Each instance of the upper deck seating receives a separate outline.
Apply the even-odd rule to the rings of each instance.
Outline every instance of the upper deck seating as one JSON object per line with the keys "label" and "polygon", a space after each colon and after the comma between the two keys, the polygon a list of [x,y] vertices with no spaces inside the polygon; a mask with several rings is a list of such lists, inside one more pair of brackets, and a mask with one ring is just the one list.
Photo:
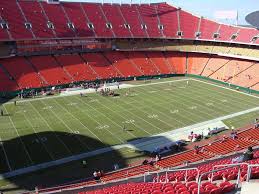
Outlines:
{"label": "upper deck seating", "polygon": [[219,24],[213,21],[206,19],[202,18],[201,20],[200,29],[201,34],[200,39],[205,39],[209,40],[213,39],[213,34],[218,32]]}
{"label": "upper deck seating", "polygon": [[[89,21],[86,22],[92,23],[97,37],[113,37],[112,28],[108,28],[106,20],[101,8],[102,5],[101,4],[89,3],[82,3],[82,6],[84,10],[87,15]],[[114,23],[113,25],[115,25]]]}
{"label": "upper deck seating", "polygon": [[171,37],[169,38],[176,37],[178,29],[177,9],[176,7],[170,6],[169,5],[165,3],[162,3],[157,5],[157,14],[159,18],[161,23],[164,27],[163,30],[163,34],[167,37]]}
{"label": "upper deck seating", "polygon": [[81,3],[77,3],[67,2],[63,4],[62,5],[70,21],[74,26],[75,28],[74,27],[75,36],[82,37],[94,37],[95,35],[93,30],[88,27],[87,22],[87,16],[83,9],[82,5]]}
{"label": "upper deck seating", "polygon": [[54,4],[42,3],[42,6],[49,20],[49,21],[53,23],[56,34],[58,38],[67,37],[75,37],[75,34],[72,28],[69,28],[68,24],[68,20],[66,19],[65,14],[62,8],[59,4]]}
{"label": "upper deck seating", "polygon": [[150,37],[156,37],[160,38],[162,36],[162,27],[160,27],[161,29],[159,29],[158,17],[156,12],[156,8],[157,7],[148,5],[142,4],[144,5],[136,6],[141,16],[143,22],[147,27],[147,32]]}
{"label": "upper deck seating", "polygon": [[118,5],[104,4],[102,7],[104,13],[109,23],[110,22],[112,24],[112,28],[114,32],[116,37],[127,37],[127,38],[131,37],[131,35],[130,28],[127,28],[125,24],[126,24],[120,10],[120,6]]}
{"label": "upper deck seating", "polygon": [[180,31],[184,32],[183,33],[183,38],[188,39],[195,39],[195,32],[199,31],[198,30],[199,17],[198,19],[198,17],[191,14],[185,11],[181,10],[179,11],[180,23]]}
{"label": "upper deck seating", "polygon": [[29,22],[30,22],[32,26],[32,30],[36,37],[37,38],[55,38],[55,36],[52,30],[53,29],[48,28],[47,25],[47,19],[45,16],[43,11],[38,2],[26,1],[19,1],[19,3],[28,21]]}
{"label": "upper deck seating", "polygon": [[[9,1],[1,1],[0,4],[0,15],[2,20],[7,22],[8,23],[9,31],[11,34],[11,38],[14,39],[32,39],[33,37],[32,33],[31,33],[30,29],[26,29],[25,25],[25,21],[20,11],[16,2],[17,1],[11,0],[7,0]],[[5,29],[1,29],[0,31],[2,31]]]}
{"label": "upper deck seating", "polygon": [[122,13],[122,14],[130,28],[131,31],[134,37],[138,38],[143,37],[147,37],[147,34],[146,34],[144,29],[141,28],[141,21],[139,20],[139,16],[138,11],[136,7],[138,5],[128,5],[126,4],[119,7],[119,8]]}

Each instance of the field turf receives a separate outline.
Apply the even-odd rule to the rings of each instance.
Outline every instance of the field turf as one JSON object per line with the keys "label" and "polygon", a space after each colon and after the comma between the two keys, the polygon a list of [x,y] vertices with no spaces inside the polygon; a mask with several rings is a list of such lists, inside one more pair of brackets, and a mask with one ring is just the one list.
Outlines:
{"label": "field turf", "polygon": [[[0,139],[2,143],[0,151],[0,173],[11,171],[21,168],[30,166],[94,150],[112,145],[127,143],[132,140],[153,135],[201,122],[238,112],[257,107],[259,106],[259,99],[254,97],[205,83],[193,80],[189,81],[188,86],[186,80],[181,80],[165,79],[163,80],[157,80],[158,84],[154,84],[156,81],[138,83],[143,85],[133,88],[116,90],[115,93],[120,95],[113,97],[105,97],[98,94],[87,94],[87,97],[80,97],[79,95],[31,100],[19,101],[16,106],[12,103],[3,104],[0,108],[4,110],[5,116],[0,117]],[[248,114],[248,118],[254,119],[258,112]],[[235,121],[229,119],[225,122],[231,126]]]}

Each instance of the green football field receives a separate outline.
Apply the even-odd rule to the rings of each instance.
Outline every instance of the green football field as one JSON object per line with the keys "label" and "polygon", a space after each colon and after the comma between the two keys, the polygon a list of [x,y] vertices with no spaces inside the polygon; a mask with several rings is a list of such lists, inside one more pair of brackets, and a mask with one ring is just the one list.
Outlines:
{"label": "green football field", "polygon": [[[11,171],[22,168],[87,152],[112,145],[123,144],[136,139],[153,135],[201,122],[214,119],[223,116],[257,107],[259,106],[259,98],[254,97],[196,80],[189,80],[188,85],[186,80],[169,78],[171,79],[156,80],[148,82],[127,83],[137,86],[129,89],[124,89],[116,90],[115,93],[120,95],[113,97],[105,97],[98,94],[87,94],[87,97],[81,97],[78,95],[62,97],[44,98],[32,100],[19,101],[16,106],[12,102],[4,104],[0,107],[4,112],[5,116],[0,117],[0,136],[1,144],[0,155],[1,159],[0,166],[0,173]],[[258,111],[248,114],[249,119],[253,119],[258,115]],[[232,120],[227,120],[225,124],[232,125]]]}

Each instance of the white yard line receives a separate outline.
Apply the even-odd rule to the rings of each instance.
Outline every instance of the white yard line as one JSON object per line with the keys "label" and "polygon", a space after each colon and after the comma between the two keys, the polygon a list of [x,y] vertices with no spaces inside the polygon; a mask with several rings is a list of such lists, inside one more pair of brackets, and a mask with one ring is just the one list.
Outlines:
{"label": "white yard line", "polygon": [[[74,134],[74,132],[71,127],[68,126],[63,120],[64,119],[62,119],[57,115],[59,114],[54,113],[56,112],[51,109],[49,109],[56,118],[62,122],[60,123],[64,123],[62,124],[72,133],[70,134]],[[90,148],[85,144],[82,142],[80,138],[76,137],[76,138],[79,142],[81,145],[84,151],[85,148],[84,147],[85,145],[87,149],[90,150],[92,149]],[[47,104],[43,102],[42,102],[45,106],[49,105]]]}
{"label": "white yard line", "polygon": [[229,88],[215,84],[211,83],[196,79],[191,78],[191,80],[197,81],[200,82],[211,85],[221,88],[222,88],[236,92],[242,94],[249,96],[254,97],[259,99],[259,96],[254,96],[256,95],[249,94],[239,91],[238,91],[234,89]]}
{"label": "white yard line", "polygon": [[[141,117],[138,116],[133,114],[133,113],[126,108],[120,106],[112,100],[111,100],[107,98],[106,99],[108,100],[118,107],[124,109],[124,111],[128,112],[129,113],[135,117],[137,116],[137,118],[142,120],[152,126],[155,127],[161,131],[164,131],[159,128],[155,126]],[[137,128],[142,130],[146,132],[147,134],[151,135],[151,133],[150,133],[141,127],[137,126],[135,123],[130,123],[132,124],[137,127]],[[124,104],[128,105],[130,104],[126,103],[123,101]],[[129,120],[127,118],[123,117],[125,120]],[[138,107],[134,107],[134,109],[138,109]],[[118,111],[116,111],[116,114],[118,114]],[[144,112],[143,110],[142,112]]]}
{"label": "white yard line", "polygon": [[[138,117],[136,118],[140,119],[146,123],[154,127],[160,131],[162,132],[164,131],[160,128],[151,123],[145,119],[141,117],[136,115],[129,110],[134,110],[138,109],[142,112],[148,115],[148,113],[147,113],[140,108],[140,106],[135,107],[130,105],[132,104],[130,103],[126,103],[123,101],[124,104],[129,105],[134,108],[129,109],[125,108],[124,109],[123,111],[125,111],[129,113],[135,117]],[[147,133],[151,135],[149,132],[144,129],[141,130],[143,130]],[[118,105],[114,102],[113,103],[117,105],[115,106],[121,107]],[[142,108],[147,106],[141,106]]]}
{"label": "white yard line", "polygon": [[2,147],[4,154],[5,158],[9,171],[13,171],[12,170],[7,154],[4,146],[4,143],[2,143],[2,140],[0,136],[1,146]]}
{"label": "white yard line", "polygon": [[[84,102],[84,104],[88,105],[89,106],[97,112],[102,115],[116,125],[123,130],[123,126],[118,124],[118,123],[115,122],[110,118],[100,111],[95,109],[94,107],[89,104],[88,104]],[[124,117],[123,117],[119,114],[115,112],[111,109],[98,101],[96,102],[107,109],[111,110],[110,111],[115,113],[119,116],[125,119]],[[132,137],[136,138],[136,136],[130,132],[128,131],[125,132],[129,133]],[[79,98],[78,96],[77,98]],[[114,135],[116,135],[115,133]]]}
{"label": "white yard line", "polygon": [[[12,125],[15,130],[18,137],[23,146],[25,152],[27,156],[28,157],[31,164],[35,164],[34,163],[24,143],[25,142],[23,142],[21,137],[15,125],[14,124],[14,123],[9,115],[8,117]],[[3,104],[3,107],[7,114],[9,114],[5,106]]]}
{"label": "white yard line", "polygon": [[[24,116],[27,114],[23,114],[23,115],[25,119],[29,124],[33,130],[35,135],[39,140],[40,138],[37,131],[35,129],[33,125],[29,119],[28,120],[27,116]],[[51,152],[49,151],[44,142],[40,141],[41,144],[44,148],[48,154],[51,159],[54,160],[55,160],[55,159]]]}
{"label": "white yard line", "polygon": [[[105,130],[118,140],[122,143],[124,143],[124,141],[117,135],[112,133],[109,129],[110,128],[106,129]],[[97,119],[93,119],[95,118],[91,116],[87,113],[86,115],[94,121],[100,126],[102,125]],[[97,109],[94,108],[86,103],[81,99],[79,97],[75,97],[77,98],[84,104],[90,107],[95,110],[95,111],[99,113],[97,110]],[[86,113],[84,112],[83,112],[84,114]]]}
{"label": "white yard line", "polygon": [[[240,101],[242,101],[248,104],[254,104],[256,107],[259,103],[257,104],[258,103],[248,101],[242,98],[239,98],[234,95],[232,95],[231,98],[234,101],[236,101],[236,105],[235,103],[236,107],[238,105]],[[215,92],[228,97],[229,99],[229,96],[225,93],[221,91],[216,90],[218,91],[216,91],[211,89],[205,88],[202,89],[209,91],[216,93]],[[229,90],[237,92],[241,94],[247,95],[251,97],[259,98],[259,97],[255,96],[245,93],[234,90],[227,88],[219,86],[221,88],[225,89],[229,89]],[[200,80],[195,80],[198,81]],[[206,83],[205,81],[204,83]]]}
{"label": "white yard line", "polygon": [[[101,142],[103,143],[99,137],[97,136],[85,125],[77,118],[65,108],[62,106],[54,99],[55,103],[64,110],[76,120],[86,129],[95,137]],[[56,117],[58,117],[58,119],[62,121],[69,129],[73,134],[75,132],[62,120],[64,119],[61,119],[56,113],[55,114],[53,110],[51,110]],[[81,140],[78,136],[77,138],[79,141],[81,143],[87,147],[87,149],[91,150],[91,148],[90,148],[83,142]]]}
{"label": "white yard line", "polygon": [[39,111],[35,108],[31,102],[29,102],[29,103],[35,111],[39,116],[43,122],[47,125],[50,130],[54,132],[52,133],[54,133],[56,138],[57,138],[57,140],[61,142],[61,143],[68,152],[70,154],[72,154],[72,152],[67,146],[57,135],[55,131],[51,128],[49,124],[42,116]]}
{"label": "white yard line", "polygon": [[[86,115],[91,119],[97,123],[99,125],[101,125],[100,122],[99,122],[87,113],[87,115],[85,112],[79,111]],[[87,127],[88,131],[93,135],[98,138],[98,140],[102,143],[103,143],[99,137],[93,132],[91,131],[93,130],[89,130],[91,129]],[[115,137],[122,143],[124,143],[124,141],[123,141],[119,138],[116,136]],[[111,131],[104,129],[112,135],[115,135],[110,133],[112,132],[109,132]],[[61,98],[65,100],[67,98],[65,97],[63,98]],[[78,118],[77,120],[83,124]],[[84,100],[83,102],[80,98],[77,99],[80,99],[84,104]],[[73,118],[77,118],[74,116],[73,114]],[[80,110],[82,109],[77,108]]]}
{"label": "white yard line", "polygon": [[[188,97],[187,96],[181,95],[181,96],[185,97],[183,98],[182,98],[172,95],[175,97],[169,99],[172,100],[176,102],[178,104],[182,105],[182,106],[187,108],[181,110],[187,112],[190,114],[197,116],[201,118],[205,118],[201,115],[205,114],[209,116],[213,116],[213,117],[215,116],[208,113],[202,111],[198,109],[195,109],[196,112],[200,112],[202,114],[195,114],[191,112],[187,111],[189,107],[189,105],[188,107],[185,103],[181,103],[175,100],[175,98],[182,100],[180,101],[190,102],[191,102],[191,101],[187,100],[185,100],[183,99]],[[166,98],[162,95],[161,96],[158,92],[158,94],[154,94],[154,95],[158,95],[162,98]],[[194,103],[198,105],[196,106],[202,106],[202,105],[198,103]],[[144,92],[143,93],[143,94],[146,93],[146,90],[147,89],[143,89]],[[145,100],[153,102],[153,101],[146,99]],[[164,108],[170,111],[170,110],[164,107],[162,108]],[[168,117],[169,116],[164,113],[163,114],[164,114]],[[192,97],[192,103],[193,102],[193,98]],[[162,106],[157,105],[160,107]],[[192,118],[191,120],[193,121]],[[181,123],[183,124],[182,121]],[[188,119],[190,119],[189,117]],[[180,122],[179,120],[178,122]]]}

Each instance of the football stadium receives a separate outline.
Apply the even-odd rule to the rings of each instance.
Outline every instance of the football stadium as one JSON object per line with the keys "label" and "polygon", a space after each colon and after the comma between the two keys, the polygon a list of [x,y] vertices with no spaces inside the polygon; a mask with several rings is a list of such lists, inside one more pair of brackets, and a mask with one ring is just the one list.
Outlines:
{"label": "football stadium", "polygon": [[[45,0],[0,0],[0,7],[0,189],[1,193],[18,193],[111,194],[252,194],[258,194],[259,180],[259,26],[230,24],[221,22],[198,15],[168,2],[100,2]],[[257,12],[249,14],[249,21],[259,20]]]}

